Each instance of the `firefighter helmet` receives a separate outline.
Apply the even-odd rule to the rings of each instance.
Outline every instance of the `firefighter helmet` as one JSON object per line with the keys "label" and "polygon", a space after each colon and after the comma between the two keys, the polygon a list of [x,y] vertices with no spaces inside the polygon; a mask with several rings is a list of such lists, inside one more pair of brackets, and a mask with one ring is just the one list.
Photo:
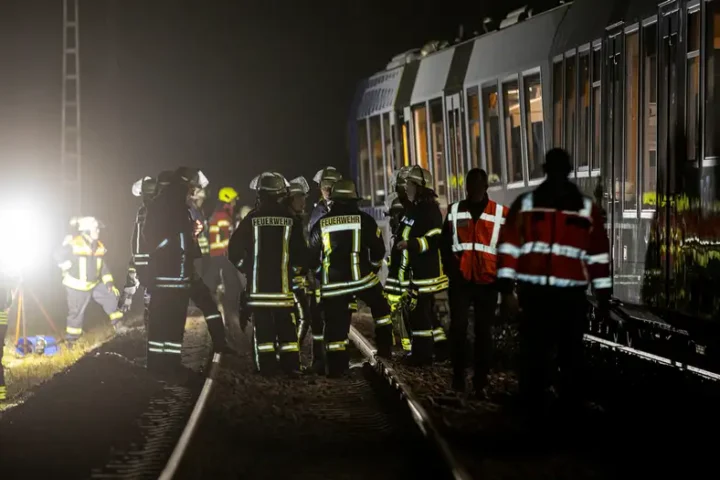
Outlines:
{"label": "firefighter helmet", "polygon": [[332,186],[330,197],[332,201],[343,200],[358,200],[360,199],[357,193],[356,187],[353,181],[349,179],[340,179],[335,182]]}
{"label": "firefighter helmet", "polygon": [[432,174],[427,170],[417,165],[413,165],[408,171],[405,177],[407,182],[412,182],[419,186],[432,190],[434,189],[434,186]]}
{"label": "firefighter helmet", "polygon": [[342,175],[332,166],[327,167],[318,171],[313,179],[321,188],[330,188],[338,180],[342,179]]}
{"label": "firefighter helmet", "polygon": [[291,196],[301,195],[302,196],[307,195],[310,189],[308,184],[304,177],[300,176],[290,181],[289,184],[290,184],[288,194]]}
{"label": "firefighter helmet", "polygon": [[238,192],[234,188],[230,187],[224,187],[219,190],[218,195],[218,199],[222,202],[227,203],[231,202],[238,197]]}
{"label": "firefighter helmet", "polygon": [[157,184],[156,180],[149,176],[145,176],[134,183],[131,189],[132,195],[138,197],[142,195],[146,196],[155,194],[157,188]]}
{"label": "firefighter helmet", "polygon": [[207,187],[209,183],[207,178],[200,169],[187,167],[179,167],[175,172],[176,177],[182,181],[194,187],[203,189]]}
{"label": "firefighter helmet", "polygon": [[88,232],[97,229],[103,228],[105,226],[94,217],[90,216],[86,216],[84,217],[72,217],[70,221],[70,225],[77,228],[78,231],[83,232]]}
{"label": "firefighter helmet", "polygon": [[258,192],[264,192],[272,194],[285,194],[290,186],[286,179],[280,174],[276,172],[264,172],[253,179],[250,184],[250,188]]}
{"label": "firefighter helmet", "polygon": [[391,179],[391,186],[392,190],[396,190],[399,188],[404,188],[406,184],[407,180],[407,175],[412,167],[408,166],[404,166],[399,169],[395,170]]}

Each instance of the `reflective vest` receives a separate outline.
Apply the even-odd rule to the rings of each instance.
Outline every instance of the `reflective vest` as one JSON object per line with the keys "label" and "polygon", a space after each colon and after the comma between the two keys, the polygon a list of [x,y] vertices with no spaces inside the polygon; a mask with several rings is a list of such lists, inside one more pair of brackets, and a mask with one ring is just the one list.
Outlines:
{"label": "reflective vest", "polygon": [[106,284],[113,282],[113,278],[104,262],[104,257],[107,251],[103,244],[99,240],[94,250],[89,242],[80,234],[63,243],[63,251],[59,264],[63,274],[63,285],[76,290],[85,291],[90,291],[101,281]]}
{"label": "reflective vest", "polygon": [[467,208],[467,202],[458,202],[451,205],[447,220],[451,223],[452,241],[452,250],[459,262],[459,269],[466,280],[482,284],[493,283],[496,279],[497,252],[496,248],[500,233],[501,227],[505,222],[508,211],[507,207],[488,199],[487,205],[477,221],[473,221],[472,215]]}
{"label": "reflective vest", "polygon": [[209,252],[211,256],[227,256],[229,242],[233,229],[233,220],[227,211],[224,206],[214,212],[209,222]]}
{"label": "reflective vest", "polygon": [[583,197],[583,207],[578,211],[561,210],[535,207],[533,201],[533,191],[520,196],[517,214],[512,211],[500,234],[497,279],[517,280],[528,284],[559,287],[587,287],[590,281],[596,290],[609,289],[612,285],[609,268],[609,243],[600,208],[588,197]]}

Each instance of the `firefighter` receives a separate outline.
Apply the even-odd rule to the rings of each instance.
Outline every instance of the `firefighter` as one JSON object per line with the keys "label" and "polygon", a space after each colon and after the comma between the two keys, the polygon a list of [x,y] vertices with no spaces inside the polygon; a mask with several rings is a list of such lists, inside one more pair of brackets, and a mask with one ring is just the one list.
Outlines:
{"label": "firefighter", "polygon": [[2,285],[0,285],[0,402],[5,401],[7,397],[6,385],[4,375],[4,368],[2,364],[5,336],[7,332],[9,312],[13,301],[11,288],[9,284],[9,279],[4,276]]}
{"label": "firefighter", "polygon": [[407,290],[417,292],[417,302],[409,317],[411,336],[411,353],[407,359],[411,364],[419,365],[432,363],[434,351],[444,350],[446,342],[445,332],[435,317],[433,309],[435,294],[448,289],[448,279],[443,270],[439,248],[442,223],[442,217],[433,187],[433,180],[429,171],[418,166],[413,166],[408,172],[406,178],[406,191],[411,205],[402,218],[391,255],[386,290],[389,295],[397,297]]}
{"label": "firefighter", "polygon": [[320,298],[325,317],[324,341],[328,376],[340,376],[347,370],[349,361],[348,337],[351,315],[348,305],[357,297],[370,307],[375,324],[376,342],[379,355],[389,357],[391,353],[392,329],[389,306],[384,296],[377,274],[385,254],[385,246],[380,228],[371,216],[361,211],[358,206],[359,199],[354,182],[342,178],[333,184],[331,194],[332,205],[330,211],[319,219],[311,230],[309,243],[311,262],[318,262],[313,267],[321,267]]}
{"label": "firefighter", "polygon": [[113,278],[105,262],[106,248],[99,240],[100,224],[94,217],[71,218],[70,226],[77,227],[79,234],[74,236],[68,235],[62,245],[55,255],[63,277],[62,283],[66,288],[68,307],[68,313],[66,329],[66,340],[71,344],[82,335],[84,314],[91,298],[99,303],[110,319],[113,327],[117,329],[123,316],[122,312],[118,307],[119,292],[114,285]]}
{"label": "firefighter", "polygon": [[208,233],[209,228],[208,221],[203,211],[203,205],[206,199],[207,192],[205,188],[196,188],[192,195],[190,197],[190,203],[189,203],[192,219],[200,223],[203,228],[201,232],[197,237],[198,243],[202,257],[201,267],[200,271],[205,272],[209,267],[207,260],[209,260],[210,248]]}
{"label": "firefighter", "polygon": [[473,168],[467,173],[465,182],[467,198],[450,206],[443,228],[441,246],[444,267],[449,279],[450,325],[450,339],[452,343],[453,388],[462,392],[465,387],[466,346],[469,308],[472,302],[474,309],[474,326],[475,332],[473,385],[477,396],[483,397],[490,368],[492,343],[491,328],[498,301],[498,293],[496,286],[497,243],[500,231],[507,215],[507,208],[489,199],[487,194],[488,176],[483,169]]}
{"label": "firefighter", "polygon": [[275,373],[279,360],[281,369],[288,374],[300,371],[298,335],[292,286],[293,278],[304,274],[307,255],[307,249],[301,225],[281,202],[287,194],[289,184],[283,176],[274,172],[265,172],[251,181],[250,188],[257,192],[257,207],[244,218],[230,240],[229,249],[229,259],[247,278],[247,305],[250,310],[254,327],[253,337],[256,366],[260,373],[268,375]]}
{"label": "firefighter", "polygon": [[[318,300],[319,300],[320,290],[319,286],[321,281],[319,275],[310,272],[309,277],[311,292],[309,314],[312,322],[311,329],[313,333],[312,360],[312,370],[323,375],[326,369],[324,360],[325,348],[323,344],[323,330],[324,326],[323,309],[320,308]],[[313,179],[320,189],[321,197],[317,203],[313,206],[308,223],[307,229],[309,233],[317,221],[329,211],[330,195],[333,184],[343,177],[334,167],[329,166],[317,172]]]}
{"label": "firefighter", "polygon": [[[289,182],[288,194],[284,201],[296,221],[303,225],[303,232],[307,243],[308,232],[305,226],[307,217],[305,211],[306,201],[309,190],[309,186],[303,176],[294,179]],[[295,296],[296,314],[300,325],[299,330],[299,344],[301,348],[305,338],[311,326],[311,317],[309,307],[308,292],[309,284],[306,276],[296,276],[293,280],[293,291]]]}
{"label": "firefighter", "polygon": [[[611,288],[609,265],[609,241],[604,227],[601,210],[590,197],[584,196],[568,178],[572,166],[569,155],[557,147],[547,153],[544,165],[546,180],[533,191],[520,195],[512,205],[499,236],[497,273],[498,286],[502,294],[502,310],[505,317],[515,314],[519,303],[522,313],[519,326],[521,364],[519,370],[520,396],[533,419],[544,407],[544,390],[548,382],[548,363],[553,349],[557,346],[560,371],[558,392],[565,411],[575,412],[582,404],[583,333],[588,306],[586,292],[590,283],[600,306],[600,315],[606,318]],[[513,285],[517,281],[518,301],[513,294]]]}
{"label": "firefighter", "polygon": [[[196,288],[204,285],[194,270],[194,261],[201,256],[196,237],[200,230],[198,223],[192,220],[187,203],[193,189],[200,187],[207,182],[201,172],[192,169],[182,168],[177,170],[165,184],[161,192],[148,208],[146,220],[142,233],[150,254],[148,268],[151,299],[149,308],[147,368],[162,373],[177,370],[181,365],[181,350],[189,301]],[[204,311],[215,352],[233,353],[226,345],[223,322],[218,313],[209,315]]]}
{"label": "firefighter", "polygon": [[394,180],[393,184],[394,191],[397,195],[399,201],[402,206],[403,210],[408,210],[411,205],[406,192],[407,175],[412,167],[408,166],[404,166],[394,172],[393,178]]}
{"label": "firefighter", "polygon": [[130,311],[133,297],[139,288],[143,287],[144,311],[144,324],[147,328],[149,297],[147,289],[147,268],[149,256],[145,247],[141,242],[142,238],[141,234],[147,211],[148,206],[157,192],[157,180],[148,176],[136,181],[131,190],[134,196],[142,198],[142,204],[137,212],[131,240],[131,254],[125,286],[118,302],[118,308],[125,314]]}
{"label": "firefighter", "polygon": [[222,187],[218,193],[218,204],[208,223],[209,227],[210,247],[210,268],[205,276],[205,280],[214,295],[219,291],[226,323],[230,325],[239,325],[238,308],[242,286],[237,270],[228,259],[228,247],[231,236],[234,230],[234,209],[237,202],[238,194],[233,187]]}

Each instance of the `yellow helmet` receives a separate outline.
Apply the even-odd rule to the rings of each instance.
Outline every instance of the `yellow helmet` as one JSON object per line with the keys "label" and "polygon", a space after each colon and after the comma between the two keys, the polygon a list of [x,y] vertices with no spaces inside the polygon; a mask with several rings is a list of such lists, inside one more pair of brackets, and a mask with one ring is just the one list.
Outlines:
{"label": "yellow helmet", "polygon": [[224,187],[219,190],[218,199],[222,202],[229,203],[238,197],[238,193],[234,188],[230,187]]}

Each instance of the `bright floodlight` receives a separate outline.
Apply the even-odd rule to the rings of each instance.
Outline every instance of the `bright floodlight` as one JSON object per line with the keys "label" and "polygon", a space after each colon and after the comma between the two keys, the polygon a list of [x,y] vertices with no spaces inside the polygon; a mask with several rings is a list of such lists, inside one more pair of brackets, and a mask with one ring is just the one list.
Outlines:
{"label": "bright floodlight", "polygon": [[36,265],[38,260],[42,257],[41,247],[42,233],[40,229],[42,221],[30,211],[19,209],[0,210],[0,224],[3,229],[3,233],[0,237],[0,271],[7,275],[16,276]]}

